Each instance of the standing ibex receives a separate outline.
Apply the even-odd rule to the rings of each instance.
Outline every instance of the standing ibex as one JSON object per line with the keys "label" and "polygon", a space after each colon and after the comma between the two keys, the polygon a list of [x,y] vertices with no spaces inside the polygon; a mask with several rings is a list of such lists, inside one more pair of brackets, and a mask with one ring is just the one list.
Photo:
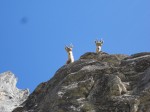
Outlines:
{"label": "standing ibex", "polygon": [[95,41],[96,47],[96,53],[99,53],[101,50],[103,43],[104,43],[103,40],[98,41],[98,40]]}
{"label": "standing ibex", "polygon": [[65,46],[65,50],[67,51],[68,55],[68,59],[66,63],[67,64],[74,62],[73,51],[72,53],[73,45],[68,45],[70,46]]}

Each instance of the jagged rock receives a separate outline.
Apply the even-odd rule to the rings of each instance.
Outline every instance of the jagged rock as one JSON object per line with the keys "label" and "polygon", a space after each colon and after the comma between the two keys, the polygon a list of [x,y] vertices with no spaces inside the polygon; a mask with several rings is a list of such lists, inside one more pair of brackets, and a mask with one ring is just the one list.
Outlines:
{"label": "jagged rock", "polygon": [[23,107],[16,108],[13,112],[150,112],[150,81],[149,83],[150,77],[150,53],[140,53],[129,56],[116,54],[111,55],[103,52],[95,53],[90,52],[81,56],[80,59],[71,64],[65,65],[58,70],[52,79],[47,82],[41,83],[23,104]]}
{"label": "jagged rock", "polygon": [[17,107],[26,100],[29,94],[29,90],[25,89],[27,90],[21,90],[17,88],[16,89],[17,78],[10,72],[7,72],[0,74],[0,112],[12,112],[13,109]]}

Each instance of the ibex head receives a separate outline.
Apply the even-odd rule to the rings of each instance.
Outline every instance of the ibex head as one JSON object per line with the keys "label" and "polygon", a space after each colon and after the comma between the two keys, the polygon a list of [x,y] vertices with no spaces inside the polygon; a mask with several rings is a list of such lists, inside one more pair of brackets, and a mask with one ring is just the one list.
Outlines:
{"label": "ibex head", "polygon": [[102,39],[100,41],[96,40],[95,41],[96,46],[102,46],[104,42]]}
{"label": "ibex head", "polygon": [[67,64],[74,62],[73,51],[72,53],[73,45],[71,43],[69,46],[65,46],[65,50],[67,51],[68,55],[68,59],[66,63]]}
{"label": "ibex head", "polygon": [[73,45],[71,43],[69,46],[65,46],[65,50],[68,52],[72,51],[73,47]]}
{"label": "ibex head", "polygon": [[103,46],[104,41],[101,39],[100,41],[96,40],[95,39],[96,49],[96,53],[99,53],[101,50],[102,44]]}

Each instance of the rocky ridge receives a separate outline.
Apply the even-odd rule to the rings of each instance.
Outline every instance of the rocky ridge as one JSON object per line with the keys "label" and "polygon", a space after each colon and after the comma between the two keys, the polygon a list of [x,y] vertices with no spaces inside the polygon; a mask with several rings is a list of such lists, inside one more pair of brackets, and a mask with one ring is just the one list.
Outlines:
{"label": "rocky ridge", "polygon": [[17,108],[12,112],[150,112],[150,53],[146,52],[135,54],[130,56],[118,54],[114,54],[114,55],[103,52],[98,53],[88,52],[81,56],[80,59],[71,64],[65,65],[59,69],[56,73],[53,78],[46,82],[41,83],[22,105],[22,107]]}
{"label": "rocky ridge", "polygon": [[17,107],[24,102],[27,98],[29,94],[29,90],[28,89],[24,90],[21,90],[16,87],[17,79],[13,73],[9,72],[5,72],[5,73],[0,74],[0,112],[12,112],[13,109]]}

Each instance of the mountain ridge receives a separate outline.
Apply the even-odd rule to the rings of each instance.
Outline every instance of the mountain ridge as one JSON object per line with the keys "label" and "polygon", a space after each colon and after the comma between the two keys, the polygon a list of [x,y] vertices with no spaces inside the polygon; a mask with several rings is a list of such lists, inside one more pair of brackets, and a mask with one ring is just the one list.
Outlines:
{"label": "mountain ridge", "polygon": [[5,72],[1,74],[0,75],[0,112],[12,112],[13,109],[17,107],[26,100],[29,94],[29,90],[28,89],[22,90],[17,88],[16,85],[16,84],[18,80],[17,78],[12,72],[8,71],[6,72]]}
{"label": "mountain ridge", "polygon": [[23,103],[21,107],[16,108],[13,112],[149,112],[150,110],[150,82],[149,84],[150,76],[150,52],[138,53],[130,56],[121,54],[110,54],[103,52],[98,53],[88,52],[81,56],[80,59],[70,64],[65,65],[58,69],[55,74],[53,78],[46,82],[41,83],[37,87],[24,103]]}

